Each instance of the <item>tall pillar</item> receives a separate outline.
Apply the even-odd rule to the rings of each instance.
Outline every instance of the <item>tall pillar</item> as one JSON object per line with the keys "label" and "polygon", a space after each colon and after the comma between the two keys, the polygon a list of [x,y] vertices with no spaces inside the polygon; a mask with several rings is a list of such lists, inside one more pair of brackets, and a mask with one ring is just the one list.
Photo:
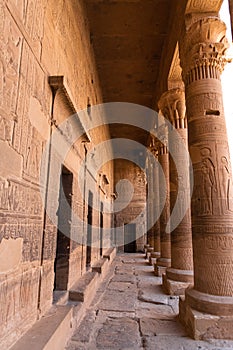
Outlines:
{"label": "tall pillar", "polygon": [[154,266],[155,276],[162,276],[162,274],[166,272],[167,267],[171,267],[171,248],[170,233],[167,228],[168,222],[170,215],[170,194],[169,171],[169,156],[167,146],[166,147],[167,141],[167,128],[162,128],[164,135],[165,139],[165,143],[159,143],[158,150],[158,160],[160,164],[163,171],[165,182],[165,186],[160,186],[160,201],[165,203],[161,212],[160,219],[160,244],[161,254]]}
{"label": "tall pillar", "polygon": [[153,205],[152,196],[152,173],[151,166],[152,164],[151,159],[151,155],[148,155],[147,160],[147,243],[144,247],[146,255],[145,256],[146,259],[149,259],[154,249],[153,246],[154,246],[153,235],[151,226],[152,216],[152,209]]}
{"label": "tall pillar", "polygon": [[147,190],[147,234],[149,247],[147,247],[146,257],[149,259],[150,256],[154,249],[154,239],[152,229],[152,224],[153,204],[153,185],[152,166],[153,164],[151,160],[152,156],[148,154],[147,175],[147,179],[148,183]]}
{"label": "tall pillar", "polygon": [[153,267],[155,263],[156,265],[157,258],[161,257],[160,256],[160,223],[159,216],[160,208],[159,187],[159,172],[158,155],[158,151],[156,146],[154,140],[150,146],[150,152],[152,153],[154,160],[152,163],[152,184],[151,182],[152,188],[152,226],[153,242],[153,246],[154,250],[151,254],[150,261],[150,263]]}
{"label": "tall pillar", "polygon": [[230,159],[224,114],[220,76],[227,61],[225,54],[227,43],[225,36],[226,28],[225,24],[216,16],[207,17],[208,16],[198,18],[193,15],[186,18],[186,27],[180,42],[180,54],[183,78],[185,85],[188,126],[188,139],[194,174],[194,188],[192,198],[192,221],[194,268],[194,287],[186,290],[185,297],[180,299],[180,318],[195,339],[206,338],[233,338],[233,280],[232,276],[233,266],[233,220],[232,201],[230,197],[231,189],[231,178]]}
{"label": "tall pillar", "polygon": [[[166,273],[163,277],[163,288],[166,293],[176,295],[180,295],[184,294],[185,290],[188,286],[193,284],[193,265],[192,242],[191,217],[191,209],[189,203],[191,201],[190,194],[189,164],[187,161],[187,123],[186,116],[185,95],[183,90],[178,88],[169,90],[163,94],[158,104],[159,108],[163,114],[171,123],[171,130],[169,130],[169,150],[172,150],[172,159],[170,159],[170,209],[173,210],[177,199],[178,193],[182,194],[177,203],[178,207],[176,215],[179,216],[181,221],[175,229],[171,233],[171,267],[166,269]],[[185,206],[189,208],[183,215],[182,210]],[[176,166],[179,166],[179,178],[178,178]],[[179,139],[180,145],[176,144]]]}
{"label": "tall pillar", "polygon": [[159,197],[160,199],[159,188],[159,171],[158,156],[158,152],[157,147],[153,147],[152,151],[153,155],[157,160],[157,162],[154,162],[153,173],[153,204],[154,202],[153,211],[153,221],[154,247],[154,251],[152,255],[153,258],[159,258],[160,256],[160,222],[159,218],[160,204]]}
{"label": "tall pillar", "polygon": [[[154,242],[153,225],[153,209],[154,205],[153,200],[153,185],[154,181],[153,176],[153,157],[151,153],[149,156],[149,176],[148,191],[149,209],[149,243],[151,248],[154,248]],[[151,251],[152,253],[152,250]]]}

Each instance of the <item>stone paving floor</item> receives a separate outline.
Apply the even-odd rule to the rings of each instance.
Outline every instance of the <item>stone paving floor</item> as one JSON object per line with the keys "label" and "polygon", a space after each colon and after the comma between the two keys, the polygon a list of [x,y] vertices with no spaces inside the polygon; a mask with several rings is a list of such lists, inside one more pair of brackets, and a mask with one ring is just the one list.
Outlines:
{"label": "stone paving floor", "polygon": [[161,287],[161,278],[154,276],[153,269],[144,258],[144,254],[122,254],[117,256],[113,262],[109,272],[100,287],[97,291],[94,299],[87,311],[83,320],[74,334],[66,349],[69,350],[92,350],[96,349],[107,350],[119,350],[123,349],[130,350],[148,349],[153,350],[218,350],[223,349],[228,350],[233,349],[233,342],[229,341],[194,341],[188,337],[184,329],[179,323],[177,319],[178,309],[178,297],[169,296],[164,294]]}

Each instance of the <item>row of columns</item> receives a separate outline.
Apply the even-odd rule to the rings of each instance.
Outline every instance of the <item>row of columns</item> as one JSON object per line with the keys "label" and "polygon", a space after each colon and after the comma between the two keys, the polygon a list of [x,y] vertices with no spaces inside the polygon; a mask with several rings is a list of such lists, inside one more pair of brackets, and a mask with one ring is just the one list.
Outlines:
{"label": "row of columns", "polygon": [[[227,61],[225,54],[228,45],[225,34],[227,26],[216,16],[187,16],[181,42],[179,43],[183,82],[185,86],[185,92],[180,88],[169,90],[162,95],[158,105],[162,114],[170,123],[167,132],[167,144],[159,142],[152,147],[152,152],[156,153],[165,178],[166,186],[166,194],[164,194],[160,176],[154,174],[159,190],[159,198],[164,204],[157,227],[160,231],[160,257],[156,259],[155,268],[155,274],[163,277],[163,287],[167,294],[183,295],[180,299],[180,318],[193,338],[198,339],[211,337],[228,338],[232,339],[233,313],[233,211],[231,195],[231,178],[230,159],[222,97],[221,74]],[[177,200],[178,192],[180,197],[176,210],[178,215],[188,197],[191,204],[178,225],[170,233],[167,226],[169,218]],[[190,188],[189,163],[186,156],[188,147],[193,171],[194,187],[190,197]],[[178,133],[183,147],[176,147],[173,136],[174,133]],[[158,229],[154,231],[153,248],[157,249],[155,245]],[[172,158],[170,154],[167,149],[172,150]]]}

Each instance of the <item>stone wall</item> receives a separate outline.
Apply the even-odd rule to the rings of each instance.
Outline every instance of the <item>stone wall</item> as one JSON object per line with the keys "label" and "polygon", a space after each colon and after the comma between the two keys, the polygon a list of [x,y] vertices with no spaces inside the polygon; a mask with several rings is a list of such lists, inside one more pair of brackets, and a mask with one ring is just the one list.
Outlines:
{"label": "stone wall", "polygon": [[[54,286],[54,260],[56,255],[57,235],[56,220],[52,220],[45,213],[40,191],[40,176],[41,158],[51,134],[58,130],[60,125],[72,112],[59,97],[59,92],[55,95],[49,84],[48,76],[64,76],[69,90],[69,96],[77,110],[85,109],[89,105],[101,103],[102,99],[91,46],[88,24],[85,14],[85,7],[83,1],[37,0],[0,0],[0,143],[1,157],[0,180],[0,330],[1,348],[7,348],[14,342],[51,306]],[[86,271],[86,249],[85,245],[86,233],[71,217],[71,236],[75,239],[70,241],[67,289]],[[81,219],[87,221],[87,204],[83,206],[82,189],[78,189],[78,172],[85,155],[83,138],[79,138],[63,164],[73,174],[72,197],[72,213],[76,212]],[[55,211],[59,209],[59,182],[54,181],[61,176],[61,167],[53,168],[53,162],[51,158],[45,173],[46,180],[45,185],[53,191],[53,203],[49,203]],[[89,187],[94,187],[94,199],[104,197],[95,178],[86,181],[86,200]],[[102,128],[100,132],[92,132],[89,146],[90,150],[95,143],[107,138],[106,128]],[[99,258],[99,250],[93,247],[92,262]],[[112,179],[112,168],[110,163],[106,170],[110,183]],[[45,202],[47,193],[45,190]],[[83,238],[81,243],[79,237]]]}

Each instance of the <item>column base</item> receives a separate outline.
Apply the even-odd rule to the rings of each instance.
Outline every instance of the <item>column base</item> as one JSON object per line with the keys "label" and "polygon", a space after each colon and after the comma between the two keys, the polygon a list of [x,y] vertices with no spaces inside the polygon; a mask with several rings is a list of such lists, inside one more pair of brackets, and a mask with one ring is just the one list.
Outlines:
{"label": "column base", "polygon": [[144,244],[144,250],[145,256],[144,256],[146,260],[147,258],[147,251],[150,247],[149,243],[148,245],[147,243],[145,246]]}
{"label": "column base", "polygon": [[149,261],[152,252],[154,251],[154,248],[150,247],[147,249],[146,255],[146,259],[148,259]]}
{"label": "column base", "polygon": [[185,295],[185,299],[188,305],[192,308],[198,311],[217,316],[233,316],[233,297],[221,296],[212,295],[204,293],[198,291],[193,288],[190,288],[186,290]]}
{"label": "column base", "polygon": [[177,269],[170,267],[169,267],[166,272],[166,274],[167,278],[174,281],[187,283],[192,284],[193,284],[194,279],[193,275],[193,271],[191,270],[185,270]]}
{"label": "column base", "polygon": [[198,311],[192,308],[187,302],[184,296],[181,296],[179,303],[179,317],[180,321],[184,326],[186,330],[191,337],[196,340],[221,339],[226,339],[233,340],[233,316],[219,316],[211,314]]}
{"label": "column base", "polygon": [[178,295],[180,296],[185,294],[185,290],[190,286],[190,283],[188,282],[183,282],[172,280],[168,278],[167,274],[168,268],[165,275],[164,273],[162,276],[162,286],[163,290],[166,294],[173,295]]}
{"label": "column base", "polygon": [[161,276],[166,273],[166,271],[167,267],[162,266],[158,266],[156,263],[154,266],[154,272],[155,276],[159,277],[163,277]]}
{"label": "column base", "polygon": [[151,247],[150,246],[149,244],[145,244],[144,247],[144,252],[146,253],[147,248]]}
{"label": "column base", "polygon": [[153,265],[156,264],[157,260],[160,256],[160,253],[158,252],[152,252],[150,257],[149,259],[149,263],[151,266],[155,266]]}
{"label": "column base", "polygon": [[166,269],[171,266],[171,259],[167,258],[160,258],[162,257],[158,258],[156,264],[154,266],[154,271],[155,275],[161,277],[163,273],[166,273]]}

